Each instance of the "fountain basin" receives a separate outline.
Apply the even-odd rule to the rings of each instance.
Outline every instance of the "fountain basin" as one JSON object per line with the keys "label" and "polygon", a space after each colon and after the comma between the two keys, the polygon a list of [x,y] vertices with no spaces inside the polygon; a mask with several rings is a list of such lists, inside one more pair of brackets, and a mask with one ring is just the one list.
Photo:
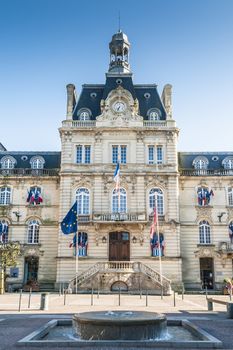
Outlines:
{"label": "fountain basin", "polygon": [[166,316],[165,315],[152,312],[134,311],[133,312],[127,311],[116,311],[112,312],[101,311],[97,312],[86,312],[74,315],[73,318],[73,327],[75,332],[80,339],[87,340],[148,340],[161,338],[166,334],[167,324]]}
{"label": "fountain basin", "polygon": [[198,327],[191,322],[187,320],[168,319],[167,324],[168,333],[164,339],[150,340],[102,340],[98,341],[90,340],[82,340],[73,334],[72,319],[55,319],[48,322],[44,325],[22,339],[18,341],[17,345],[25,349],[30,348],[59,348],[63,349],[70,348],[74,348],[82,350],[110,350],[108,349],[119,350],[120,347],[129,350],[135,350],[136,347],[139,350],[162,348],[185,349],[217,349],[223,346],[222,342],[202,329]]}

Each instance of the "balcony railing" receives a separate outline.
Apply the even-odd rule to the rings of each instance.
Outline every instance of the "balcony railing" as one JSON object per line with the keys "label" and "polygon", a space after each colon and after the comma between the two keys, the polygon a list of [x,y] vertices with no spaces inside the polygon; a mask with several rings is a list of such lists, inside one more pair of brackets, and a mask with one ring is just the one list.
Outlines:
{"label": "balcony railing", "polygon": [[155,121],[145,120],[144,123],[143,123],[145,127],[165,127],[167,125],[166,121]]}
{"label": "balcony railing", "polygon": [[220,242],[219,245],[219,250],[223,252],[229,253],[233,253],[233,243],[227,242]]}
{"label": "balcony railing", "polygon": [[[64,127],[81,128],[92,128],[96,126],[96,121],[94,120],[88,120],[84,121],[78,120],[65,120],[62,122],[62,126]],[[145,120],[143,123],[144,127],[165,127],[167,126],[167,122],[165,121],[153,121]]]}
{"label": "balcony railing", "polygon": [[78,215],[78,222],[81,223],[86,223],[90,222],[91,217],[90,216],[89,214],[85,214],[83,215]]}
{"label": "balcony railing", "polygon": [[146,214],[144,213],[93,213],[93,221],[111,222],[112,221],[131,221],[129,222],[136,221],[146,221]]}
{"label": "balcony railing", "polygon": [[181,176],[232,176],[233,174],[233,169],[219,169],[215,170],[205,169],[198,169],[200,170],[194,169],[189,169],[187,170],[181,170],[180,173]]}
{"label": "balcony railing", "polygon": [[66,120],[62,122],[62,126],[65,127],[83,128],[91,128],[96,126],[96,121],[94,120],[88,120],[84,121],[78,120]]}
{"label": "balcony railing", "polygon": [[59,169],[40,169],[22,168],[15,168],[13,169],[0,169],[0,175],[5,176],[58,176],[59,172]]}

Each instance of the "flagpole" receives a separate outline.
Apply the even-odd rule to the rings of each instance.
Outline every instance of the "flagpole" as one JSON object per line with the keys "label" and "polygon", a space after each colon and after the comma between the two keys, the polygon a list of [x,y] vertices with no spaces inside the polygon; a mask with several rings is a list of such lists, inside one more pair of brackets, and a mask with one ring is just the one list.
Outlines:
{"label": "flagpole", "polygon": [[157,207],[158,209],[158,204],[157,193],[155,196],[155,205],[156,205],[155,207],[157,212],[156,229],[158,237],[158,241],[159,255],[159,267],[160,279],[161,287],[163,286],[162,281],[163,283],[162,278],[162,263],[161,256],[162,254],[160,240],[159,223],[159,217]]}
{"label": "flagpole", "polygon": [[[75,245],[75,274],[76,276],[75,291],[77,295],[77,290],[78,274],[78,206],[77,208],[77,218],[76,216],[77,224],[76,238]],[[77,198],[76,201],[77,203]]]}

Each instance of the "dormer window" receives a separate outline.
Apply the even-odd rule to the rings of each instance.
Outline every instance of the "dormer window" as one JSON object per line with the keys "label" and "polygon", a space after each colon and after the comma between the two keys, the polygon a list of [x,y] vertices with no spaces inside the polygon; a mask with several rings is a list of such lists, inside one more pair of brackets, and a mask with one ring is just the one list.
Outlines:
{"label": "dormer window", "polygon": [[44,158],[39,156],[34,156],[36,157],[31,158],[30,162],[32,170],[33,169],[43,169],[44,167],[45,162]]}
{"label": "dormer window", "polygon": [[15,167],[16,161],[13,157],[9,156],[6,156],[2,158],[1,161],[1,168],[4,169],[13,169]]}
{"label": "dormer window", "polygon": [[195,169],[200,170],[206,169],[205,170],[209,167],[208,166],[209,162],[207,158],[205,157],[199,156],[201,157],[196,157],[193,161],[193,163],[192,163]]}
{"label": "dormer window", "polygon": [[160,110],[156,108],[154,108],[150,109],[147,113],[148,117],[148,120],[153,121],[155,121],[160,120],[161,116],[161,112]]}
{"label": "dormer window", "polygon": [[82,121],[90,120],[91,116],[91,111],[89,109],[85,109],[83,108],[79,110],[78,113],[78,118],[81,122]]}
{"label": "dormer window", "polygon": [[233,169],[233,157],[229,157],[225,158],[222,162],[223,167],[224,165],[224,169]]}

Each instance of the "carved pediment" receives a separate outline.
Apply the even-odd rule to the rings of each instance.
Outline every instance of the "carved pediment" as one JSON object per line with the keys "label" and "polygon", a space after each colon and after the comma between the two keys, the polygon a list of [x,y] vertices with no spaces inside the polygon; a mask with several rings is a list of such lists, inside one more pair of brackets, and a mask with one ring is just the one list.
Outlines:
{"label": "carved pediment", "polygon": [[[120,86],[110,92],[106,99],[101,101],[101,115],[96,118],[96,127],[124,127],[143,126],[143,118],[138,114],[139,110],[138,100],[136,98],[134,101],[132,94],[121,86]],[[122,103],[124,107],[121,111],[117,111],[114,107],[116,102]]]}
{"label": "carved pediment", "polygon": [[202,220],[204,219],[210,222],[211,223],[213,222],[212,215],[212,206],[196,206],[196,210],[197,214],[196,223],[198,223]]}

